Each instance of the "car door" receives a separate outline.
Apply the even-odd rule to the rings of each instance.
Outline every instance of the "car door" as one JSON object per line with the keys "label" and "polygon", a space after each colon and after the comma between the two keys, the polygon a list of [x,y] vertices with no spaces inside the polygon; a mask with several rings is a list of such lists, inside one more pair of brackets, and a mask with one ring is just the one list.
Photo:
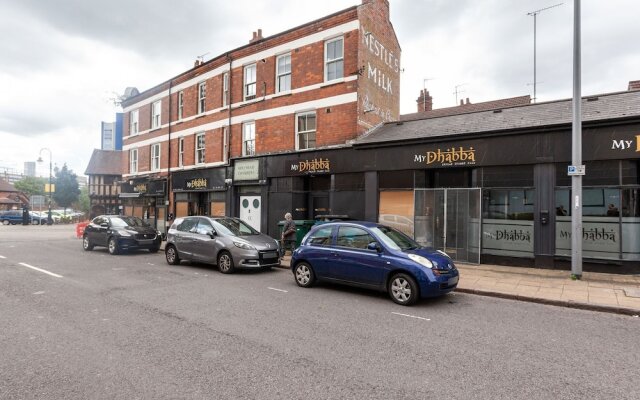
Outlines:
{"label": "car door", "polygon": [[194,259],[194,254],[196,230],[199,219],[198,217],[187,217],[176,227],[175,240],[175,244],[181,258]]}
{"label": "car door", "polygon": [[332,246],[334,238],[334,227],[330,226],[324,226],[312,231],[307,239],[304,258],[310,263],[317,277],[329,277],[330,273],[330,266],[333,261],[333,251]]}
{"label": "car door", "polygon": [[106,234],[107,228],[100,226],[103,224],[108,222],[106,218],[100,216],[93,219],[87,230],[90,241],[95,245],[106,246]]}
{"label": "car door", "polygon": [[344,281],[352,283],[374,286],[381,286],[385,275],[386,263],[382,255],[375,250],[370,250],[366,247],[372,242],[378,242],[368,231],[361,227],[342,225],[338,229],[331,268],[331,275],[335,278]]}
{"label": "car door", "polygon": [[215,231],[209,220],[205,218],[198,218],[198,224],[195,230],[195,234],[193,236],[193,248],[194,258],[207,263],[216,264],[216,258],[219,246],[218,241],[218,237],[214,234],[212,238],[212,235]]}

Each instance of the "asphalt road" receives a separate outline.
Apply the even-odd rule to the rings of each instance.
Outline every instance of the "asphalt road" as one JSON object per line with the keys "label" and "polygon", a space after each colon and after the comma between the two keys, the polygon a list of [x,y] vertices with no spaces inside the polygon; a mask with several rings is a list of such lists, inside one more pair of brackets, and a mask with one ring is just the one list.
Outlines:
{"label": "asphalt road", "polygon": [[288,269],[221,275],[215,267],[197,264],[167,265],[163,253],[151,254],[146,251],[111,257],[104,248],[85,253],[71,226],[0,226],[0,399],[540,399],[640,399],[639,318],[453,293],[409,308],[396,305],[383,294],[335,286],[298,288]]}

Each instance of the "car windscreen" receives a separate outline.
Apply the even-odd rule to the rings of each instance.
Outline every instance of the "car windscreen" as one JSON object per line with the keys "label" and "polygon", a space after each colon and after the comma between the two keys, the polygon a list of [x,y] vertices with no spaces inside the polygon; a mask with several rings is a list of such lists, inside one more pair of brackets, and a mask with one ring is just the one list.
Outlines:
{"label": "car windscreen", "polygon": [[404,234],[392,228],[385,226],[379,226],[371,229],[379,238],[384,244],[393,249],[405,251],[406,250],[412,250],[417,249],[423,247]]}
{"label": "car windscreen", "polygon": [[150,226],[139,218],[135,217],[113,217],[109,219],[112,227],[117,227],[123,228],[129,226]]}
{"label": "car windscreen", "polygon": [[238,236],[242,236],[259,235],[259,233],[249,225],[238,219],[226,218],[221,218],[213,221],[213,225],[216,231],[224,235]]}

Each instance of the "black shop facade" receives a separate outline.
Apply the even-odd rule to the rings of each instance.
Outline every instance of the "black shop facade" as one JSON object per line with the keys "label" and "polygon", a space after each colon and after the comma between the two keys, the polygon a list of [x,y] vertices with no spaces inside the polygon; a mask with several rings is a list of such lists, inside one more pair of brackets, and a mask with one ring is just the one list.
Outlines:
{"label": "black shop facade", "polygon": [[[348,147],[270,156],[264,159],[268,211],[262,215],[262,231],[277,238],[279,222],[290,211],[295,219],[314,219],[322,215],[344,216],[351,219],[377,221],[401,230],[422,244],[444,250],[456,260],[465,262],[548,267],[566,267],[571,255],[571,178],[567,173],[571,158],[571,126],[566,124],[553,127],[430,137],[393,141],[383,134],[378,142],[373,135]],[[614,272],[640,271],[640,121],[613,121],[607,124],[585,124],[583,131],[583,158],[586,170],[583,180],[583,254],[586,269],[603,270]]]}
{"label": "black shop facade", "polygon": [[122,183],[120,195],[122,202],[121,210],[123,215],[135,216],[140,218],[160,231],[164,232],[167,221],[168,198],[167,197],[167,179],[164,177],[143,177],[128,180]]}

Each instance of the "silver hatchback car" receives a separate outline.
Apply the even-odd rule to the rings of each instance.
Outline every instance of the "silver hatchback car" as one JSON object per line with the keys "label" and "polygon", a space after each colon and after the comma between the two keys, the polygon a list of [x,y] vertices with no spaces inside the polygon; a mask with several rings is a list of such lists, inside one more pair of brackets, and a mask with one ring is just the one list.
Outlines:
{"label": "silver hatchback car", "polygon": [[174,265],[179,264],[181,260],[195,261],[217,265],[221,273],[231,273],[238,268],[268,268],[279,265],[279,245],[277,241],[269,236],[258,232],[249,225],[238,218],[223,217],[192,216],[175,219],[168,232],[165,252],[167,263]]}

